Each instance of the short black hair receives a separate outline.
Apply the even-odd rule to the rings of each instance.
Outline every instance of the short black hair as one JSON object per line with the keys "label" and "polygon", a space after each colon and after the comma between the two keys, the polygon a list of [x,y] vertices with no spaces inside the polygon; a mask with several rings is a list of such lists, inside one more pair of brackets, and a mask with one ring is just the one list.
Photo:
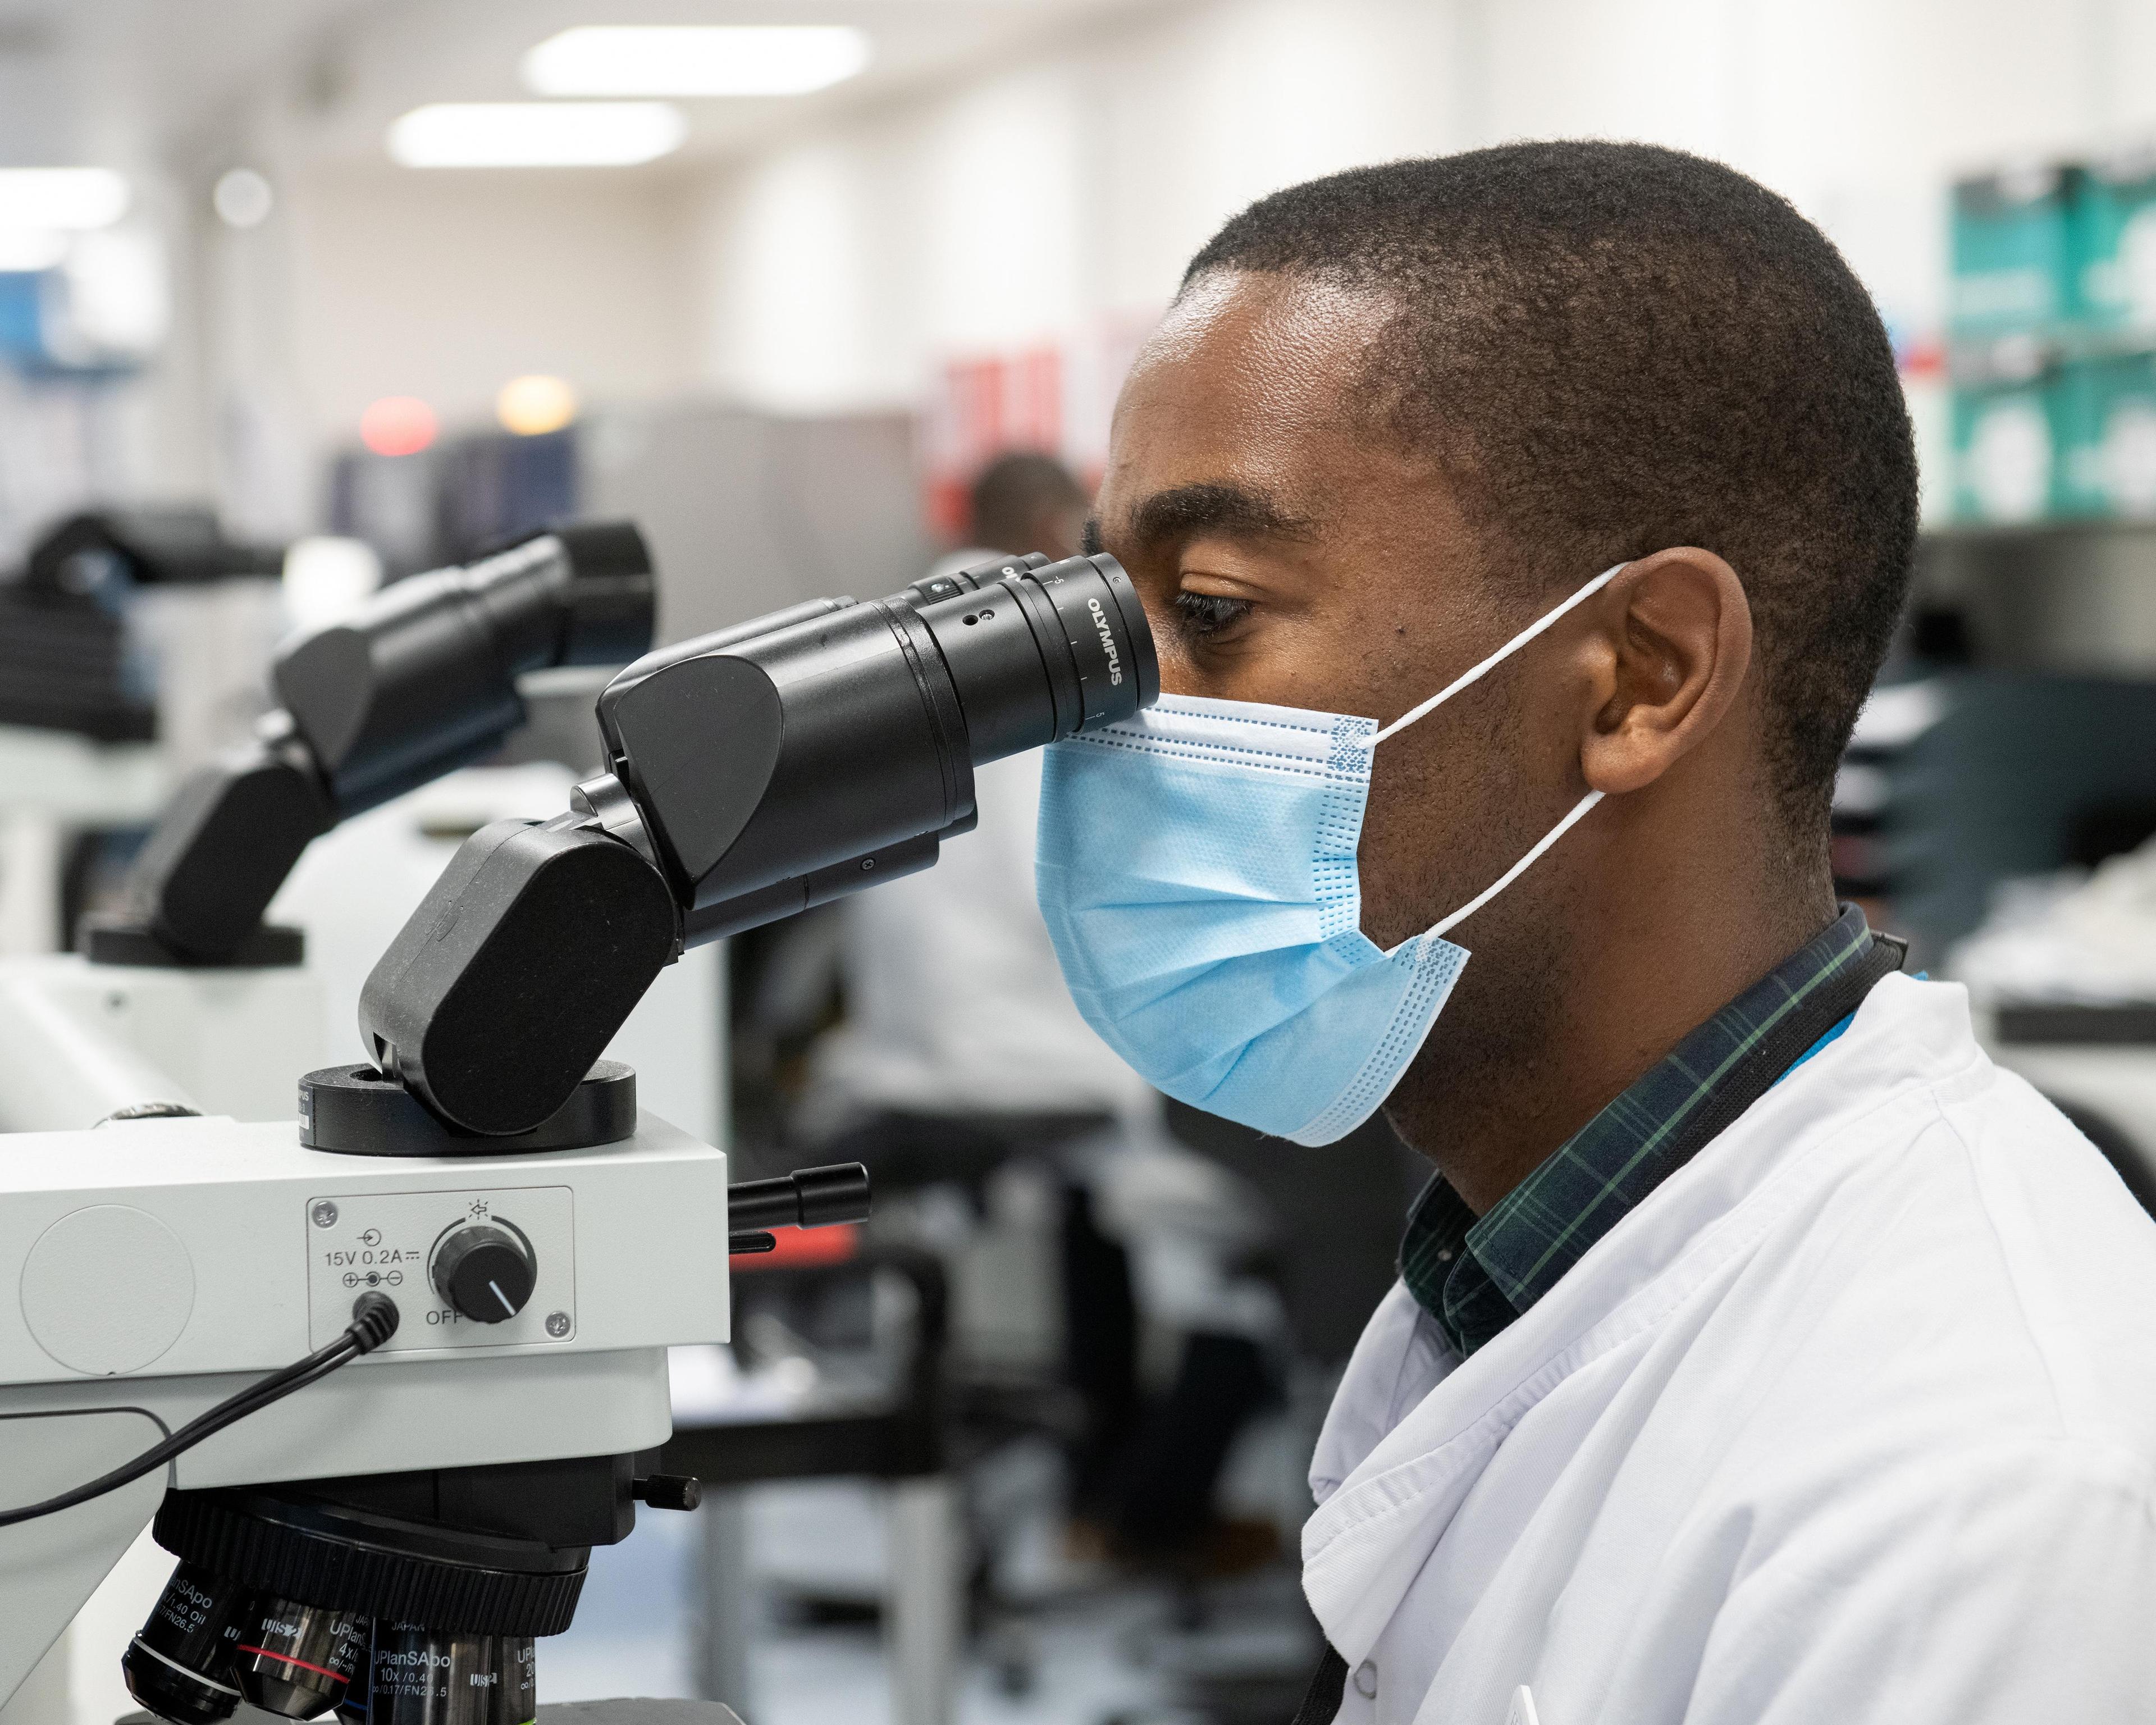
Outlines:
{"label": "short black hair", "polygon": [[1363,382],[1386,429],[1431,451],[1498,567],[1520,570],[1540,589],[1577,584],[1609,564],[1686,543],[1716,551],[1738,572],[1753,610],[1776,801],[1794,835],[1822,839],[1837,762],[1892,637],[1906,596],[1917,522],[1917,465],[1889,338],[1868,295],[1830,241],[1784,199],[1725,165],[1668,148],[1617,142],[1546,141],[1353,170],[1272,193],[1231,219],[1191,262],[1183,285],[1216,270],[1300,275],[1389,295],[1399,311]]}
{"label": "short black hair", "polygon": [[1033,536],[1044,512],[1057,509],[1083,509],[1090,501],[1084,489],[1065,465],[1052,455],[1034,450],[1004,454],[989,463],[975,478],[969,494],[969,534],[979,547],[1022,555],[1043,547],[1016,542]]}

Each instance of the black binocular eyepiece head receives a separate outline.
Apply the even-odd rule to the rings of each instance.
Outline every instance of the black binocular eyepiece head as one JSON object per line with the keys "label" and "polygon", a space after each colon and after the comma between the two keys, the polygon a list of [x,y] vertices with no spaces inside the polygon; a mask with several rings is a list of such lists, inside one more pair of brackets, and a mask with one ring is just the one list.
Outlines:
{"label": "black binocular eyepiece head", "polygon": [[1127,718],[1158,696],[1159,671],[1146,617],[1129,578],[1112,557],[1096,554],[1050,563],[1039,556],[996,559],[923,582],[878,602],[816,601],[647,656],[614,679],[598,702],[611,770],[579,788],[572,813],[536,827],[499,824],[470,839],[377,966],[361,997],[361,1029],[368,1057],[457,1131],[504,1139],[538,1127],[566,1104],[654,975],[685,946],[764,923],[934,863],[940,843],[974,824],[974,767]]}

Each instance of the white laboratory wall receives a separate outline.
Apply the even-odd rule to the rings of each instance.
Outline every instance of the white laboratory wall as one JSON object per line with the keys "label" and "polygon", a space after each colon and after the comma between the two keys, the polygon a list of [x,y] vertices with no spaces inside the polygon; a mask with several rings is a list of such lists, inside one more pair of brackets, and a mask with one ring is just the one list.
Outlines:
{"label": "white laboratory wall", "polygon": [[913,402],[935,361],[953,353],[1009,349],[1071,333],[1094,319],[1162,305],[1188,255],[1226,213],[1273,187],[1355,162],[1457,146],[1461,142],[1452,8],[1394,0],[1258,0],[1258,3],[1151,7],[1112,31],[1086,31],[1016,65],[840,124],[715,173],[703,204],[699,259],[705,381],[721,392],[776,410],[817,411]]}
{"label": "white laboratory wall", "polygon": [[817,129],[712,174],[697,213],[701,375],[715,388],[762,406],[822,411],[917,400],[936,364],[954,354],[1010,348],[1165,302],[1188,256],[1225,216],[1264,191],[1343,166],[1521,137],[1595,135],[1666,141],[1728,160],[1787,193],[1836,237],[1901,333],[1935,330],[1945,276],[1944,191],[1955,174],[2012,158],[2156,136],[2156,7],[2133,0],[1219,0],[1204,5],[1155,4],[1065,37],[1024,59]]}
{"label": "white laboratory wall", "polygon": [[[1113,353],[1167,300],[1189,254],[1233,210],[1271,188],[1345,166],[1518,137],[1586,135],[1663,140],[1727,159],[1787,193],[1840,242],[1901,336],[1936,333],[1945,276],[1945,190],[1955,174],[2014,158],[2156,137],[2156,0],[1152,0],[1086,17],[937,80],[808,109],[762,148],[625,171],[418,172],[300,147],[289,103],[234,148],[204,155],[182,296],[190,393],[225,502],[240,525],[279,533],[309,525],[325,454],[352,442],[361,408],[385,393],[420,394],[450,423],[484,423],[500,382],[525,370],[559,372],[594,403],[621,405],[699,393],[750,407],[816,414],[921,407],[950,361],[1089,341]],[[241,154],[270,170],[282,201],[262,229],[234,234],[206,217],[208,179]]]}
{"label": "white laboratory wall", "polygon": [[324,466],[331,453],[356,446],[362,411],[384,395],[415,395],[434,407],[446,432],[491,424],[495,394],[511,377],[536,372],[562,376],[589,403],[649,399],[696,387],[686,183],[681,172],[407,171],[384,162],[307,159],[270,144],[245,153],[272,172],[278,200],[270,219],[254,229],[233,231],[208,214],[208,187],[230,153],[214,158],[191,203],[189,316],[167,365],[192,378],[205,449],[198,460],[231,525],[267,537],[289,536],[320,526]]}
{"label": "white laboratory wall", "polygon": [[400,170],[386,165],[317,165],[295,178],[288,191],[296,264],[292,312],[300,391],[320,431],[348,439],[365,405],[382,395],[409,392],[429,399],[447,423],[490,421],[494,395],[510,377],[537,371],[565,377],[587,398],[644,397],[685,386],[690,343],[679,196],[670,177]]}

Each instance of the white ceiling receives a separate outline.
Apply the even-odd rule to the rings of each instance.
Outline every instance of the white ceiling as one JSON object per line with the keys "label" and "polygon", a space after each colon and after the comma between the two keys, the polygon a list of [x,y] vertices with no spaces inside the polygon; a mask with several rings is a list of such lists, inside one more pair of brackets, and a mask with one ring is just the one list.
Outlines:
{"label": "white ceiling", "polygon": [[151,166],[172,146],[218,116],[231,114],[321,32],[376,9],[365,0],[0,0],[0,161],[12,165],[97,162],[135,168]]}
{"label": "white ceiling", "polygon": [[682,102],[692,124],[688,154],[706,157],[744,149],[782,130],[1018,52],[1030,41],[1106,13],[1176,3],[1176,0],[0,0],[0,164],[100,162],[140,170],[207,165],[272,146],[279,155],[381,160],[382,131],[397,115],[424,101],[521,98],[516,66],[525,49],[577,23],[824,23],[858,24],[871,33],[875,57],[867,74],[834,90],[806,97],[702,99]]}

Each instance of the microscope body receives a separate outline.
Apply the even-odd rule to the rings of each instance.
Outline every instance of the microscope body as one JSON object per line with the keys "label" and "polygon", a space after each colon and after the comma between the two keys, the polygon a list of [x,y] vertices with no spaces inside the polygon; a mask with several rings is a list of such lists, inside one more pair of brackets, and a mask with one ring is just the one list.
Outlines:
{"label": "microscope body", "polygon": [[[19,1298],[0,1303],[0,1469],[11,1504],[61,1491],[147,1446],[258,1376],[315,1348],[348,1322],[357,1291],[379,1288],[400,1306],[398,1332],[377,1353],[233,1425],[182,1455],[163,1471],[68,1510],[0,1531],[0,1702],[13,1692],[152,1514],[173,1503],[275,1484],[290,1497],[381,1504],[384,1476],[406,1483],[392,1506],[414,1501],[415,1476],[562,1460],[586,1462],[586,1479],[534,1476],[529,1514],[558,1513],[565,1488],[582,1492],[589,1522],[628,1506],[619,1459],[657,1447],[670,1434],[665,1348],[728,1337],[726,1155],[647,1117],[628,1140],[596,1148],[482,1158],[341,1155],[301,1148],[294,1125],[182,1117],[123,1120],[93,1131],[10,1136],[10,1173],[0,1197],[0,1260],[22,1266]],[[485,1322],[452,1304],[443,1263],[490,1240],[489,1230],[520,1240],[532,1269],[515,1314]],[[205,1543],[186,1556],[285,1565],[246,1574],[253,1585],[291,1573],[294,1557],[198,1513],[181,1532]],[[569,1558],[518,1558],[534,1574],[553,1568],[550,1616],[444,1626],[547,1634],[566,1626],[583,1563],[577,1549]],[[547,1548],[546,1538],[516,1540],[497,1526],[505,1548]],[[334,1601],[359,1611],[386,1594]]]}
{"label": "microscope body", "polygon": [[[1,1021],[95,1127],[14,1136],[0,1191],[0,1260],[22,1265],[18,1301],[0,1300],[0,1470],[16,1505],[67,1491],[356,1325],[355,1301],[396,1302],[396,1332],[363,1358],[249,1412],[133,1483],[0,1530],[0,1702],[3,1702],[146,1521],[183,1563],[128,1656],[129,1682],[177,1725],[214,1725],[240,1697],[300,1719],[345,1705],[365,1619],[377,1725],[526,1725],[531,1638],[567,1626],[589,1547],[627,1532],[632,1493],[657,1506],[673,1487],[633,1466],[670,1435],[665,1348],[728,1339],[726,1250],[768,1249],[766,1224],[817,1225],[866,1214],[865,1173],[838,1169],[729,1196],[726,1155],[635,1111],[633,1074],[598,1056],[660,970],[690,947],[923,867],[973,819],[973,766],[1128,716],[1159,690],[1150,635],[1131,583],[1111,557],[1003,560],[870,603],[819,601],[639,660],[599,701],[610,765],[549,822],[499,822],[469,839],[378,963],[361,999],[367,1064],[307,1074],[296,1126],[197,1116],[137,1050],[105,1048],[79,1011],[42,1012],[34,990]],[[396,745],[422,701],[316,703],[296,683],[286,691],[295,736],[266,737],[256,767],[274,783],[299,773],[330,819],[415,783],[506,716],[459,727],[485,703],[429,711],[429,748]],[[546,569],[560,548],[496,570],[497,610],[468,584],[415,593],[374,641],[325,645],[326,686],[367,686],[383,639],[406,641],[411,665],[469,663],[479,641],[506,667],[546,649]],[[145,882],[148,910],[183,908],[180,866],[246,831],[244,772],[214,786]],[[495,1706],[440,1713],[423,1685],[408,1722],[398,1672],[454,1663],[445,1638],[489,1638]],[[170,952],[241,951],[247,934],[228,902],[182,939],[171,916],[146,932]],[[299,842],[314,814],[264,829]]]}
{"label": "microscope body", "polygon": [[[483,1625],[528,1635],[565,1627],[590,1543],[623,1538],[633,1516],[631,1457],[666,1436],[665,1346],[725,1337],[725,1155],[625,1105],[634,1137],[536,1159],[369,1157],[309,1151],[290,1118],[298,1075],[320,1062],[320,997],[291,931],[264,929],[261,914],[309,841],[333,824],[481,755],[525,716],[516,679],[547,665],[624,663],[649,644],[653,580],[635,529],[600,523],[536,536],[475,564],[399,583],[346,621],[286,643],[272,672],[282,704],[252,746],[194,775],[167,808],[129,882],[127,912],[85,927],[84,952],[0,964],[0,1127],[8,1130],[9,1174],[0,1183],[0,1250],[23,1280],[0,1319],[0,1509],[52,1496],[137,1453],[349,1321],[354,1284],[396,1291],[407,1322],[379,1356],[240,1420],[141,1481],[0,1533],[0,1699],[13,1689],[165,1497],[158,1534],[174,1550],[208,1538],[339,1550],[274,1531],[294,1503],[337,1504],[399,1530],[388,1543],[492,1540],[536,1572],[509,1589],[551,1588],[551,1610]],[[536,1264],[516,1313],[464,1317],[436,1286],[431,1265],[475,1204],[495,1211]],[[275,1487],[241,1515],[168,1519],[239,1486]],[[247,1604],[290,1589],[249,1572]],[[189,1558],[173,1599],[203,1592]],[[417,1620],[438,1602],[406,1594]],[[660,1278],[654,1245],[680,1266]],[[310,1697],[282,1696],[296,1717]]]}

